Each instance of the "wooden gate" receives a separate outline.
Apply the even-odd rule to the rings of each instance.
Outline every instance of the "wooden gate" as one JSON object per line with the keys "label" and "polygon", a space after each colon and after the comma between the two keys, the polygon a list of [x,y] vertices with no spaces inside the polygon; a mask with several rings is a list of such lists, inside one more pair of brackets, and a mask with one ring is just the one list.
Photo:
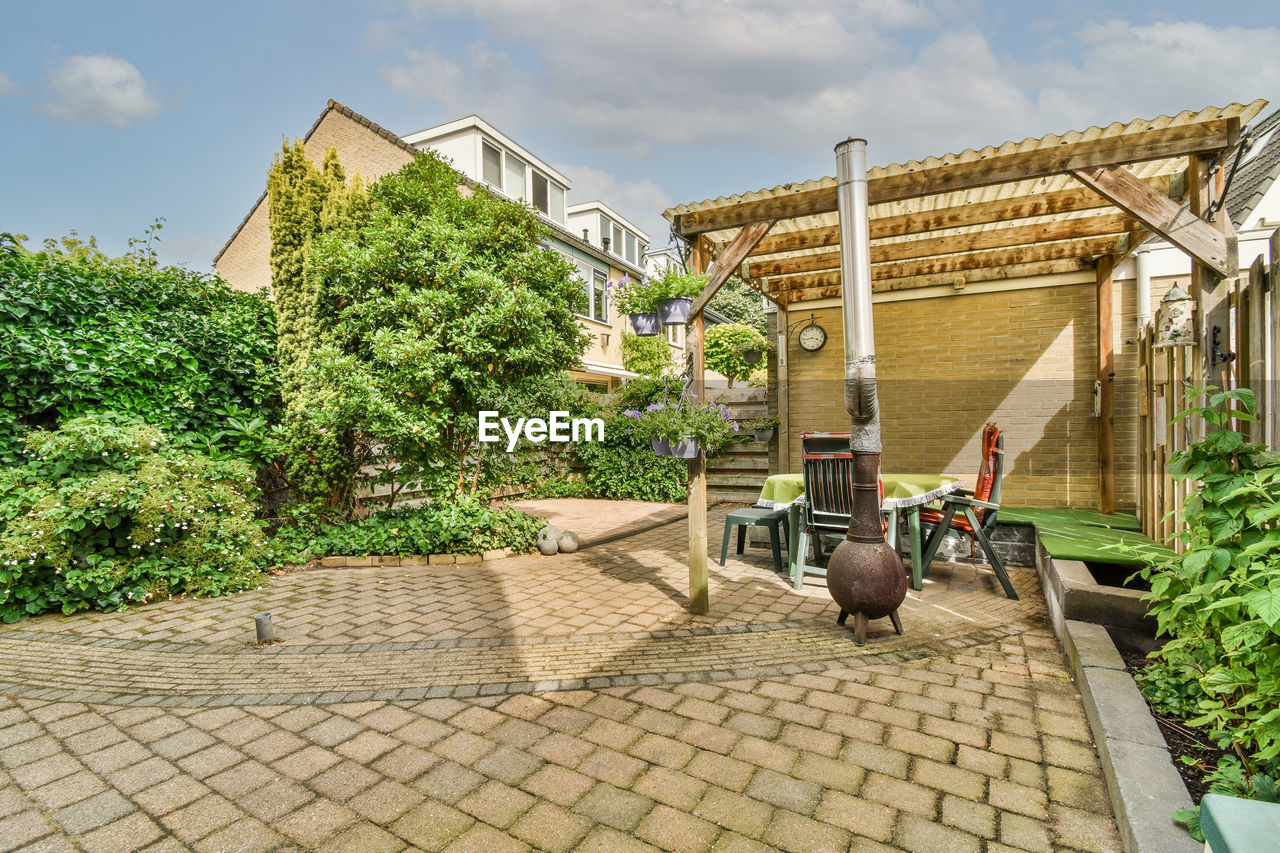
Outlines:
{"label": "wooden gate", "polygon": [[[1190,421],[1171,422],[1174,416],[1186,406],[1187,391],[1199,383],[1200,357],[1197,347],[1154,349],[1152,324],[1139,333],[1139,409],[1140,517],[1144,534],[1163,542],[1181,526],[1177,513],[1193,484],[1173,481],[1166,470],[1172,454],[1187,447],[1196,438]],[[1257,443],[1264,443],[1273,451],[1280,449],[1280,379],[1276,355],[1280,350],[1280,305],[1276,304],[1280,274],[1280,230],[1270,237],[1269,258],[1259,254],[1236,282],[1219,285],[1230,288],[1230,329],[1220,338],[1220,345],[1237,356],[1232,361],[1216,364],[1212,385],[1229,388],[1248,387],[1255,393],[1257,422],[1243,423],[1238,427]]]}

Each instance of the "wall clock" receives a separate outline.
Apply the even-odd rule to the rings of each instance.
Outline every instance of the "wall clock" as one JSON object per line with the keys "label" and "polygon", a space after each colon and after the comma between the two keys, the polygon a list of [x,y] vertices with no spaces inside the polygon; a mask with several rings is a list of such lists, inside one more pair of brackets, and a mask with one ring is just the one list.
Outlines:
{"label": "wall clock", "polygon": [[798,337],[799,344],[805,351],[815,352],[823,348],[827,341],[827,332],[823,327],[815,322],[811,322],[800,330]]}

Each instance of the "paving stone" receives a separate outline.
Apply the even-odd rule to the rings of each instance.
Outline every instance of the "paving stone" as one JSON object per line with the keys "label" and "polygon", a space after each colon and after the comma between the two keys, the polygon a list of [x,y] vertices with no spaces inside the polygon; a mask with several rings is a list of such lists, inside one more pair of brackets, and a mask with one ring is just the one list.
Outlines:
{"label": "paving stone", "polygon": [[1110,816],[1054,804],[1050,809],[1054,824],[1055,840],[1057,844],[1092,853],[1119,853],[1124,849],[1114,821]]}
{"label": "paving stone", "polygon": [[389,829],[414,846],[431,851],[443,850],[447,845],[473,825],[474,819],[450,807],[437,802],[428,801],[412,809],[393,823]]}
{"label": "paving stone", "polygon": [[996,834],[997,810],[990,805],[961,798],[948,794],[942,799],[941,819],[943,823],[973,835],[988,839],[994,838]]}
{"label": "paving stone", "polygon": [[576,853],[654,853],[661,849],[607,827],[596,827],[589,833],[587,837],[576,849]]}
{"label": "paving stone", "polygon": [[639,837],[665,850],[680,851],[684,853],[701,853],[710,849],[720,832],[717,826],[687,813],[659,804],[642,822],[634,834]]}
{"label": "paving stone", "polygon": [[221,796],[210,794],[181,809],[169,813],[159,818],[160,822],[177,838],[189,844],[205,837],[219,829],[240,819],[244,816],[242,811]]}
{"label": "paving stone", "polygon": [[937,791],[912,783],[873,773],[868,776],[860,792],[860,796],[889,807],[915,814],[928,820],[936,820],[939,795]]}
{"label": "paving stone", "polygon": [[495,781],[490,781],[457,803],[458,809],[496,827],[506,829],[521,815],[532,807],[536,801],[534,797],[516,789]]}
{"label": "paving stone", "polygon": [[891,839],[898,812],[892,808],[838,791],[827,791],[814,815],[817,820],[846,829],[855,835],[879,841],[887,842]]}
{"label": "paving stone", "polygon": [[1031,853],[1050,853],[1053,849],[1049,827],[1042,822],[1025,816],[1006,812],[1000,815],[1000,841],[1006,844]]}
{"label": "paving stone", "polygon": [[601,782],[596,785],[574,806],[573,810],[595,821],[619,830],[631,832],[654,806],[653,801],[643,796]]}
{"label": "paving stone", "polygon": [[719,826],[742,834],[748,837],[758,838],[763,834],[772,816],[773,808],[767,804],[735,792],[714,786],[708,788],[705,796],[692,811],[696,815]]}
{"label": "paving stone", "polygon": [[645,773],[632,787],[633,791],[661,803],[689,812],[701,799],[709,787],[708,783],[677,771],[661,767],[654,767]]}
{"label": "paving stone", "polygon": [[748,796],[780,808],[804,815],[811,815],[816,808],[821,797],[822,787],[815,783],[797,779],[766,769],[761,769],[754,776],[745,791]]}
{"label": "paving stone", "polygon": [[324,800],[316,800],[296,810],[272,824],[273,828],[296,841],[305,847],[314,848],[326,840],[335,836],[338,830],[350,824],[357,816],[352,810],[332,802]]}
{"label": "paving stone", "polygon": [[822,849],[846,849],[849,843],[849,835],[843,830],[779,808],[775,813],[761,840],[789,853],[807,853]]}
{"label": "paving stone", "polygon": [[484,824],[476,824],[446,848],[446,853],[525,853],[530,850],[529,846],[520,841]]}
{"label": "paving stone", "polygon": [[163,830],[145,814],[137,811],[132,812],[107,825],[87,833],[79,840],[85,850],[118,851],[122,853],[138,850],[155,841],[163,835]]}
{"label": "paving stone", "polygon": [[423,801],[423,795],[393,780],[384,780],[371,788],[346,801],[347,805],[364,817],[380,825],[388,824],[412,807]]}
{"label": "paving stone", "polygon": [[572,849],[591,829],[591,822],[551,803],[539,802],[519,818],[509,829],[510,834],[527,843],[535,849],[549,853],[559,853]]}
{"label": "paving stone", "polygon": [[31,811],[25,811],[0,820],[0,850],[10,851],[45,836],[54,831],[54,826],[41,815]]}
{"label": "paving stone", "polygon": [[200,853],[225,853],[230,850],[239,853],[266,853],[283,849],[285,839],[265,824],[253,818],[244,817],[209,835],[194,844],[194,849]]}
{"label": "paving stone", "polygon": [[405,842],[394,835],[376,826],[362,824],[351,828],[335,839],[325,844],[319,848],[320,853],[396,853],[406,848]]}
{"label": "paving stone", "polygon": [[975,836],[919,817],[913,814],[902,814],[895,831],[895,844],[904,850],[914,853],[981,853],[984,847],[983,842]]}

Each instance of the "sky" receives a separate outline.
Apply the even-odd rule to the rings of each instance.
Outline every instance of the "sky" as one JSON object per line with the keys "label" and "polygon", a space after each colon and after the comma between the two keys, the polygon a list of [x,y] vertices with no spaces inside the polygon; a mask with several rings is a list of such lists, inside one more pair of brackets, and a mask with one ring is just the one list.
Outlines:
{"label": "sky", "polygon": [[283,138],[303,135],[332,98],[401,135],[475,112],[574,181],[568,203],[601,199],[650,234],[654,247],[668,243],[663,208],[833,174],[835,143],[850,136],[867,138],[870,164],[888,164],[1095,125],[1267,98],[1280,108],[1280,17],[1275,0],[1203,2],[928,0],[631,0],[309,0],[35,3],[0,0],[0,231],[28,235],[28,246],[65,234],[94,235],[108,254],[120,254],[158,217],[164,218],[159,257],[204,271],[262,192],[268,167]]}

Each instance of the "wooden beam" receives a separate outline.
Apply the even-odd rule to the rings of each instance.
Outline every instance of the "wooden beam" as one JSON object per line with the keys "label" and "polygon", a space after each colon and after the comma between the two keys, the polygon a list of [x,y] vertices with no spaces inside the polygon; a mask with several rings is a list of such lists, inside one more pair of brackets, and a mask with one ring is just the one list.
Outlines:
{"label": "wooden beam", "polygon": [[[1002,267],[988,267],[958,276],[953,273],[945,273],[890,279],[878,279],[873,281],[873,291],[877,293],[903,291],[928,287],[953,285],[957,278],[962,278],[966,284],[1015,279],[1092,270],[1093,260],[1086,258],[1071,258],[1059,260],[1010,265]],[[805,287],[805,281],[811,276],[795,276],[788,279],[774,279],[769,283],[787,281],[791,282],[789,289],[771,291],[768,295],[771,300],[792,304],[807,300],[836,297],[840,295],[839,283]],[[812,274],[817,277],[826,274]]]}
{"label": "wooden beam", "polygon": [[[946,229],[965,227],[1109,207],[1111,203],[1083,186],[1069,189],[910,213],[878,216],[873,215],[868,226],[871,240],[917,234]],[[837,224],[801,231],[770,235],[761,240],[750,256],[757,257],[804,249],[825,248],[839,245],[839,230]],[[1171,196],[1171,176],[1163,175],[1143,181],[1160,193]]]}
{"label": "wooden beam", "polygon": [[1224,277],[1228,275],[1228,251],[1224,235],[1199,217],[1166,197],[1153,191],[1122,167],[1107,166],[1094,169],[1073,171],[1072,175],[1083,184],[1118,206],[1213,271]]}
{"label": "wooden beam", "polygon": [[1114,310],[1113,268],[1111,256],[1105,256],[1099,259],[1097,267],[1096,312],[1097,347],[1097,380],[1099,384],[1099,410],[1097,440],[1099,475],[1099,511],[1110,514],[1115,511],[1114,381],[1115,377],[1113,316]]}
{"label": "wooden beam", "polygon": [[773,220],[763,220],[747,224],[720,254],[713,267],[707,284],[691,306],[689,317],[690,324],[696,318],[700,318],[706,306],[720,288],[741,264],[752,249],[774,224]]}
{"label": "wooden beam", "polygon": [[[1118,164],[1221,151],[1232,146],[1239,137],[1239,119],[1231,118],[1122,134],[1001,155],[996,153],[968,161],[949,154],[935,164],[891,175],[872,173],[868,179],[868,200],[871,205]],[[683,237],[740,226],[762,219],[784,219],[836,211],[836,187],[821,187],[753,201],[746,201],[676,216],[674,231]]]}
{"label": "wooden beam", "polygon": [[[778,305],[775,315],[778,329],[775,358],[777,377],[776,390],[778,409],[779,427],[777,433],[777,442],[778,464],[776,473],[790,473],[790,445],[789,364],[789,313],[785,305]],[[788,548],[793,547],[789,541]]]}
{"label": "wooden beam", "polygon": [[1118,239],[1112,235],[1079,240],[1039,244],[1025,247],[966,253],[914,260],[877,264],[872,267],[873,280],[879,278],[897,278],[934,273],[971,271],[985,267],[1000,267],[1014,264],[1084,257],[1088,258],[1112,254],[1116,249]]}
{"label": "wooden beam", "polygon": [[[1116,235],[1137,230],[1140,225],[1127,214],[1104,214],[1043,223],[946,236],[871,245],[871,260],[873,264],[983,250],[987,250],[1106,235]],[[790,258],[748,262],[748,275],[752,277],[766,277],[839,268],[840,255],[838,251],[806,255]]]}

